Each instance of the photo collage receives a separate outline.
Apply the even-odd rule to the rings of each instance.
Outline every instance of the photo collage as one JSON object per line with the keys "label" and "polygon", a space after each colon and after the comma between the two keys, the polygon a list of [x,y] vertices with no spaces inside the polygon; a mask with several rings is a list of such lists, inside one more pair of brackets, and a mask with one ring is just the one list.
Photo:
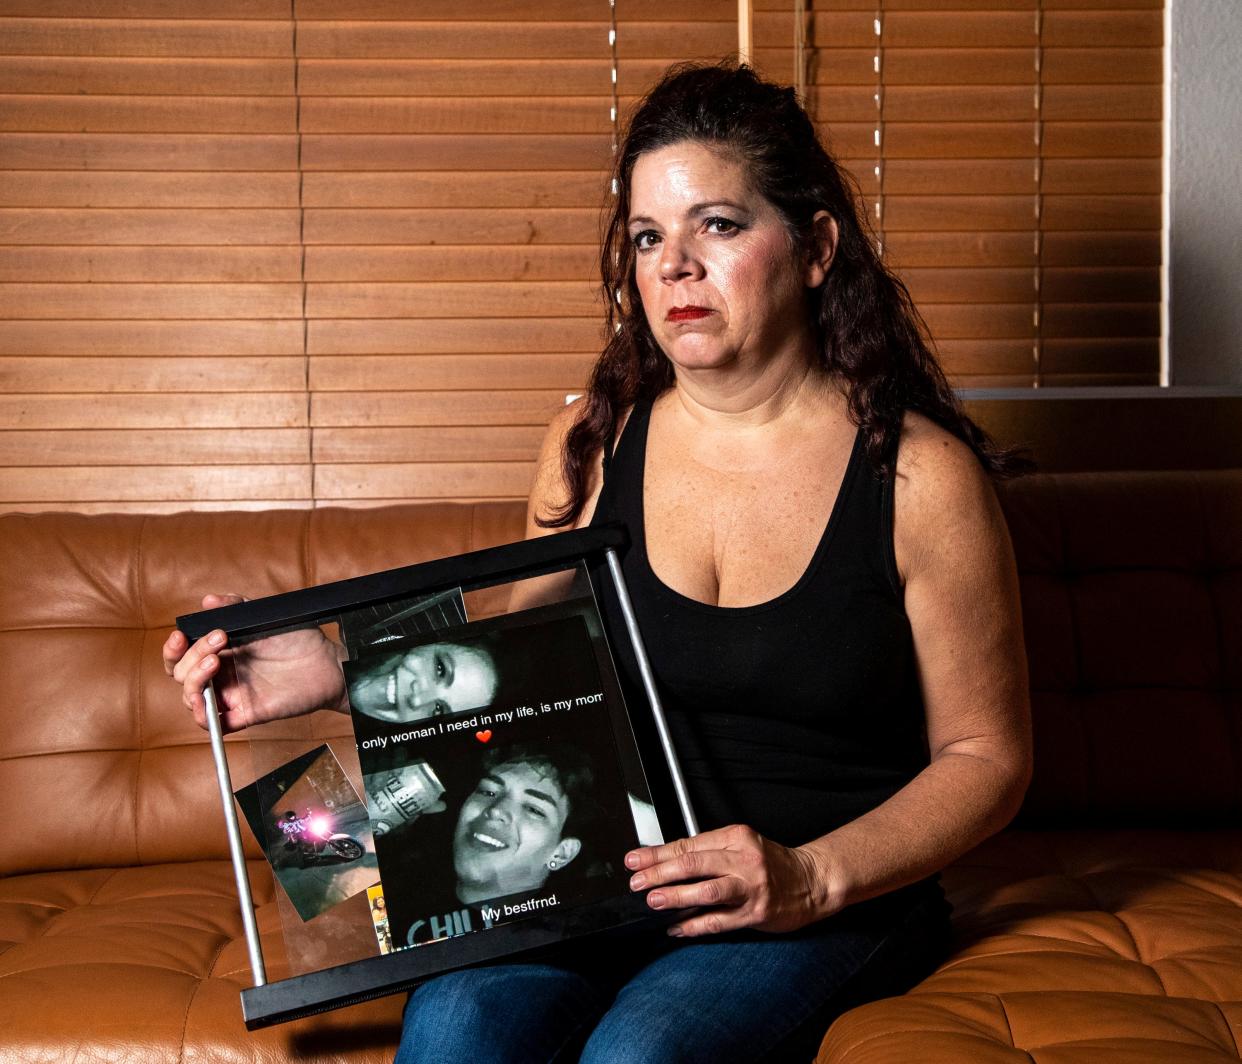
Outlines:
{"label": "photo collage", "polygon": [[619,756],[616,734],[618,689],[602,675],[612,664],[589,596],[469,624],[460,597],[437,596],[430,625],[425,611],[403,608],[417,623],[394,624],[391,617],[341,623],[351,658],[343,663],[361,773],[360,795],[325,745],[282,767],[236,794],[247,820],[264,847],[275,874],[303,920],[365,891],[381,954],[564,910],[627,892],[623,855],[636,845],[662,841],[640,765]]}

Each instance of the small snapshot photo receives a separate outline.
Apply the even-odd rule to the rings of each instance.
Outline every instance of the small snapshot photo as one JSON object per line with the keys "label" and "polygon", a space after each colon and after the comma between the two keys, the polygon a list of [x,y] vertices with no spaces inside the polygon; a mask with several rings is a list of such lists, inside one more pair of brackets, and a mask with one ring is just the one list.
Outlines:
{"label": "small snapshot photo", "polygon": [[428,636],[436,630],[463,625],[467,620],[464,598],[459,588],[431,595],[416,596],[343,612],[338,618],[341,638],[351,658],[356,657],[368,648],[395,641],[404,637]]}
{"label": "small snapshot photo", "polygon": [[392,941],[387,912],[382,886],[378,884],[369,888],[367,894],[372,921],[381,955],[392,952]]}
{"label": "small snapshot photo", "polygon": [[545,609],[437,633],[433,641],[405,641],[345,664],[368,810],[375,838],[388,927],[394,949],[416,946],[583,904],[626,891],[623,854],[637,843],[633,800],[624,782],[598,661],[584,617],[578,613]]}
{"label": "small snapshot photo", "polygon": [[253,782],[234,794],[249,826],[260,843],[278,881],[304,922],[374,885],[379,879],[376,851],[367,808],[328,745],[322,745]]}

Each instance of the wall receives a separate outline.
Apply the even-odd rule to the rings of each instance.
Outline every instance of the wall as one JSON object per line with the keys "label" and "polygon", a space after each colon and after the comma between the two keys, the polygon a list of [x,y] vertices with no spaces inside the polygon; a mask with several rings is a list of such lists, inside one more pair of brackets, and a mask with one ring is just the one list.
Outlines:
{"label": "wall", "polygon": [[1242,169],[1242,4],[1235,0],[1171,0],[1172,113],[1169,206],[1170,234],[1170,352],[1173,384],[1242,384]]}

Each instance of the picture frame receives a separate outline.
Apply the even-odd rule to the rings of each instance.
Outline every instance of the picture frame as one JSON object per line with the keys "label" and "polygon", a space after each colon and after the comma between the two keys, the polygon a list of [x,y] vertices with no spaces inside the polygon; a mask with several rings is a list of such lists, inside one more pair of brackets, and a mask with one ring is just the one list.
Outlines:
{"label": "picture frame", "polygon": [[[623,526],[609,525],[555,534],[185,615],[176,624],[191,642],[222,628],[232,649],[309,627],[331,626],[349,653],[344,665],[351,712],[334,752],[308,733],[299,746],[250,736],[268,759],[275,748],[293,753],[235,790],[213,688],[206,690],[208,727],[253,981],[240,995],[244,1022],[251,1030],[412,988],[426,979],[458,969],[546,951],[576,939],[668,923],[631,890],[620,858],[631,847],[697,833],[697,825],[626,589],[618,554],[628,543]],[[269,980],[244,852],[242,818],[260,843],[274,871],[284,926],[285,977]],[[487,601],[490,616],[467,617],[466,601]],[[347,817],[351,832],[336,831],[332,817]],[[604,590],[613,609],[599,608]]]}

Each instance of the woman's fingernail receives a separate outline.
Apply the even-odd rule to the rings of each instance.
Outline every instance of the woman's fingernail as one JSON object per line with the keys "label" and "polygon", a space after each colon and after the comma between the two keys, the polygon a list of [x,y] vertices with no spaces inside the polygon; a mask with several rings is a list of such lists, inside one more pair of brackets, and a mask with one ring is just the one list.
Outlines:
{"label": "woman's fingernail", "polygon": [[200,667],[204,672],[215,666],[216,658],[212,655],[207,655],[201,660]]}
{"label": "woman's fingernail", "polygon": [[631,878],[630,885],[630,889],[635,891],[640,890],[647,884],[647,877],[642,873],[637,873]]}
{"label": "woman's fingernail", "polygon": [[648,903],[650,907],[656,909],[663,908],[666,903],[666,896],[659,892],[648,895]]}
{"label": "woman's fingernail", "polygon": [[225,640],[224,634],[221,632],[213,632],[208,637],[208,644],[214,647],[218,647],[224,644]]}
{"label": "woman's fingernail", "polygon": [[680,926],[674,926],[667,929],[667,935],[671,937],[679,938],[684,936],[684,932]]}
{"label": "woman's fingernail", "polygon": [[625,855],[624,862],[626,867],[632,869],[638,866],[639,860],[638,853],[632,852]]}

